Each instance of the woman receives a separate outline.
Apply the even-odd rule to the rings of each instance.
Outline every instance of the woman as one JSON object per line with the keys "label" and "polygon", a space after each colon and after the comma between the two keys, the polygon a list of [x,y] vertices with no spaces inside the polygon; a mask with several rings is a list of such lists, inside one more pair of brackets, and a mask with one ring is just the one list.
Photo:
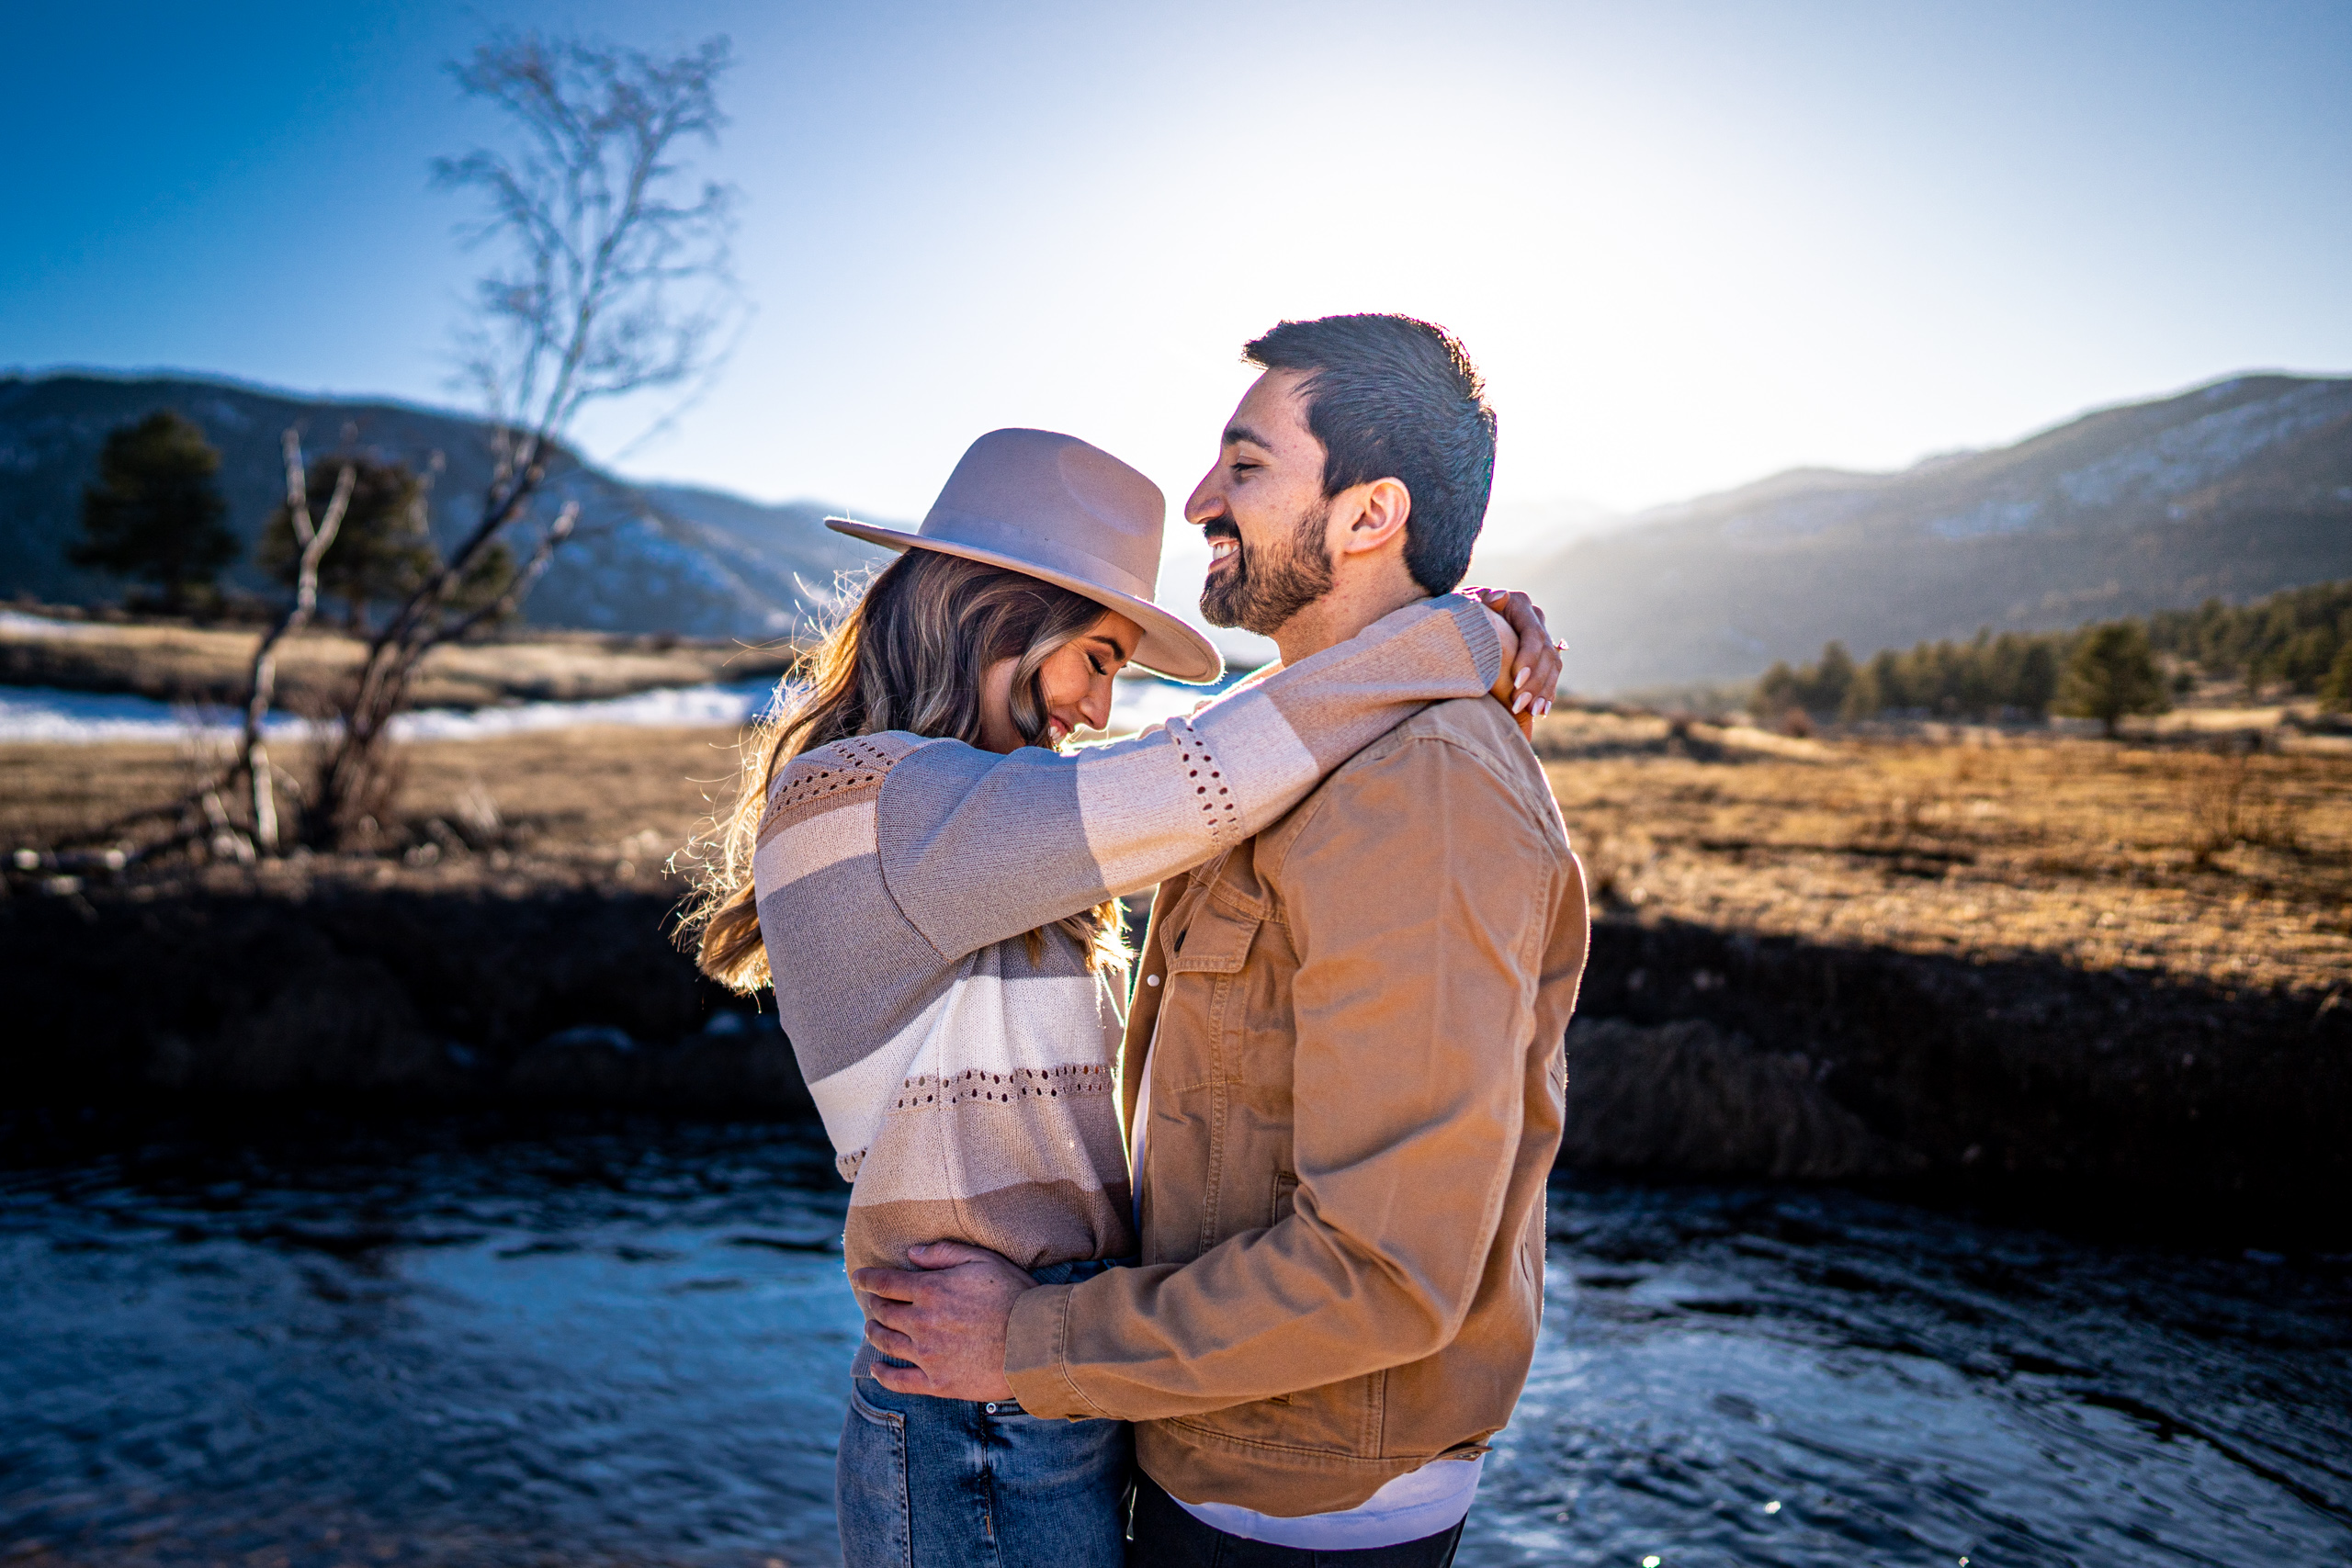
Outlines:
{"label": "woman", "polygon": [[[768,984],[853,1190],[843,1242],[849,1268],[905,1264],[909,1247],[950,1238],[992,1248],[1048,1283],[1078,1280],[1132,1255],[1135,1244],[1116,1088],[1126,968],[1117,897],[1141,890],[1257,832],[1306,795],[1333,768],[1429,702],[1498,691],[1521,639],[1496,615],[1459,595],[1408,605],[1349,641],[1130,739],[1062,753],[1069,734],[1108,724],[1113,675],[1128,662],[1185,681],[1214,679],[1222,662],[1203,636],[1150,601],[1165,508],[1158,489],[1134,469],[1073,437],[1000,430],[972,446],[917,535],[835,520],[841,530],[905,550],[804,662],[805,694],[746,750],[749,775],[704,904],[701,964],[741,991]],[[1130,1439],[1124,1424],[1031,1418],[1017,1408],[892,1393],[870,1375],[879,1353],[861,1344],[837,1466],[837,1499],[846,1562],[1117,1564]],[[1557,674],[1552,649],[1529,636],[1534,691]]]}

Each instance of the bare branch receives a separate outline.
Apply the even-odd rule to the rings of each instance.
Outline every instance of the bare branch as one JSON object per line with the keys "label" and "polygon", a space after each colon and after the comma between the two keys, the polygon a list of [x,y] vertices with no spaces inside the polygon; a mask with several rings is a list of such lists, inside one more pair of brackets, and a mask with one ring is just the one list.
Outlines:
{"label": "bare branch", "polygon": [[[505,247],[509,259],[480,285],[478,331],[465,355],[470,379],[489,387],[484,369],[494,357],[508,372],[496,379],[498,413],[544,437],[555,435],[586,402],[690,381],[741,307],[727,256],[734,193],[713,183],[673,196],[680,171],[669,154],[683,138],[714,140],[726,120],[717,107],[715,83],[730,62],[727,40],[717,38],[675,59],[526,33],[495,38],[453,71],[463,88],[509,108],[526,130],[525,151],[515,155],[484,150],[435,164],[438,183],[481,191],[491,210],[468,238]],[[671,299],[680,287],[695,298]]]}
{"label": "bare branch", "polygon": [[529,559],[503,593],[493,602],[478,609],[453,624],[445,641],[462,637],[482,623],[512,614],[550,564],[555,551],[573,533],[581,507],[578,501],[567,501]]}
{"label": "bare branch", "polygon": [[315,611],[320,564],[336,537],[356,488],[356,467],[346,463],[342,468],[323,518],[313,525],[307,501],[307,482],[298,431],[289,428],[283,436],[287,477],[287,508],[300,547],[294,599],[256,646],[249,671],[247,702],[235,773],[241,771],[250,787],[253,821],[252,847],[266,854],[277,853],[280,834],[275,797],[275,773],[268,757],[264,736],[266,718],[274,701],[277,644],[307,625]]}

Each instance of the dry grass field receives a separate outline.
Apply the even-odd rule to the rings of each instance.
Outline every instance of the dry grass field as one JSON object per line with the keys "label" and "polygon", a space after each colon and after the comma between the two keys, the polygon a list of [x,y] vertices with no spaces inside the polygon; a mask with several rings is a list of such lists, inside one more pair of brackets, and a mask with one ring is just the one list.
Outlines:
{"label": "dry grass field", "polygon": [[[257,869],[229,863],[155,868],[162,888],[190,879],[210,886],[299,885],[321,874],[441,888],[477,883],[515,895],[552,886],[662,886],[667,862],[733,794],[736,753],[732,730],[579,727],[471,741],[421,742],[405,748],[401,820],[387,826],[385,854],[371,856],[299,856]],[[141,807],[171,799],[216,771],[222,754],[211,747],[121,744],[0,746],[0,847],[44,849]],[[278,747],[277,759],[299,779],[310,771],[301,747]]]}
{"label": "dry grass field", "polygon": [[[1538,747],[1603,911],[1848,945],[1947,954],[2060,956],[2075,966],[2165,971],[2234,987],[2335,991],[2352,985],[2352,749],[2250,755],[2053,738],[1819,741],[1563,709],[1539,728]],[[295,885],[320,874],[422,887],[475,885],[516,894],[553,885],[685,890],[668,862],[733,791],[733,734],[721,730],[578,728],[410,747],[402,821],[389,825],[384,856],[158,871],[170,883]],[[45,847],[130,809],[167,798],[196,777],[205,760],[169,745],[0,746],[0,850]],[[17,891],[35,891],[40,879],[17,873]]]}
{"label": "dry grass field", "polygon": [[[575,633],[529,633],[492,641],[445,646],[428,655],[421,671],[416,700],[419,706],[473,707],[532,700],[583,701],[622,695],[651,688],[773,677],[786,662],[775,649],[751,649],[726,643]],[[241,705],[259,628],[48,620],[13,614],[0,620],[0,680],[8,684],[136,694],[164,701]],[[288,640],[280,655],[280,705],[297,714],[324,713],[332,689],[359,662],[364,644],[339,631],[318,629]]]}
{"label": "dry grass field", "polygon": [[1816,741],[1600,714],[1560,712],[1538,730],[1549,777],[1602,905],[1712,927],[1922,953],[2058,956],[2079,967],[2162,971],[2237,987],[2336,990],[2352,983],[2352,749],[2312,740],[2286,755],[1982,732],[1952,739]]}

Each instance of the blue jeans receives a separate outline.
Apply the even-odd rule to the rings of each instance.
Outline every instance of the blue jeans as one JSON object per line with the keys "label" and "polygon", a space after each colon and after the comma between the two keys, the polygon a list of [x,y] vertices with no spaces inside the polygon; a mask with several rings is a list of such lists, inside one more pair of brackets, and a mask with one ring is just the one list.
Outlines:
{"label": "blue jeans", "polygon": [[[1029,1416],[1011,1401],[988,1404],[893,1393],[868,1376],[856,1376],[837,1456],[836,1498],[844,1568],[1121,1568],[1125,1552],[1123,1501],[1130,1475],[1133,1439],[1127,1423],[1105,1420],[1071,1421]],[[1069,1283],[1111,1265],[1095,1260],[1036,1269],[1040,1283]]]}

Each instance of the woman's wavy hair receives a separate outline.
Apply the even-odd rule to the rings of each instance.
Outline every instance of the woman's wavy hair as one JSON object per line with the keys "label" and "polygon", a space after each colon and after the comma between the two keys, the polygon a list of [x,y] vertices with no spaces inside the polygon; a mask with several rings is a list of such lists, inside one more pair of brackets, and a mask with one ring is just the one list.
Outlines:
{"label": "woman's wavy hair", "polygon": [[[910,550],[873,578],[862,595],[800,656],[780,687],[773,716],[757,722],[741,742],[742,772],[732,807],[697,842],[700,882],[681,923],[681,939],[697,933],[701,972],[739,993],[772,983],[757,911],[752,867],[758,830],[774,784],[793,757],[843,739],[891,730],[981,743],[981,675],[999,660],[1014,659],[1011,718],[1025,743],[1043,745],[1048,722],[1038,673],[1045,659],[1097,623],[1105,610],[1094,601],[1027,575],[928,550]],[[1080,944],[1090,969],[1125,971],[1129,959],[1116,899],[1052,922]],[[1025,933],[1032,959],[1043,957],[1046,927]]]}

